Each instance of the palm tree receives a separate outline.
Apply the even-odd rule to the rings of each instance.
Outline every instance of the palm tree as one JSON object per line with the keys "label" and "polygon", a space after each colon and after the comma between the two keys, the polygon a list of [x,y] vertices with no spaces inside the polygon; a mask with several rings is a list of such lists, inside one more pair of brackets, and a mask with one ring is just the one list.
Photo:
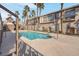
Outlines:
{"label": "palm tree", "polygon": [[31,10],[29,17],[30,18],[32,18],[36,16],[36,14],[35,10]]}
{"label": "palm tree", "polygon": [[32,10],[32,17],[35,17],[36,15],[35,10]]}
{"label": "palm tree", "polygon": [[27,4],[24,8],[23,13],[23,18],[27,19],[25,20],[25,24],[26,24],[26,20],[27,20],[27,30],[28,28],[28,16],[29,18],[28,13],[30,10],[30,9],[28,5]]}
{"label": "palm tree", "polygon": [[37,20],[38,24],[37,29],[38,31],[39,25],[39,21],[38,16],[38,12],[39,10],[39,15],[41,15],[42,8],[43,10],[45,6],[44,7],[44,3],[34,3],[37,7]]}
{"label": "palm tree", "polygon": [[[18,25],[20,21],[19,15],[20,15],[19,11],[15,11],[15,13],[18,17]],[[13,22],[16,27],[15,23],[15,21]]]}
{"label": "palm tree", "polygon": [[[37,11],[39,11],[39,15],[41,15],[41,13],[45,6],[44,3],[34,3],[37,7]],[[37,12],[37,14],[38,14],[38,13]]]}
{"label": "palm tree", "polygon": [[[20,14],[19,11],[15,11],[15,14],[19,17]],[[20,19],[19,20],[20,22]]]}
{"label": "palm tree", "polygon": [[[35,10],[32,10],[32,17],[35,17],[36,15],[36,14]],[[35,29],[35,19],[34,21],[34,31]]]}
{"label": "palm tree", "polygon": [[25,24],[25,18],[22,14],[22,18],[23,20],[22,21],[24,26]]}
{"label": "palm tree", "polygon": [[19,11],[15,11],[16,16],[17,15],[20,15]]}
{"label": "palm tree", "polygon": [[40,3],[38,7],[39,7],[39,15],[41,15],[41,13],[45,6],[44,7],[44,3]]}
{"label": "palm tree", "polygon": [[29,15],[29,19],[30,18],[33,16]]}

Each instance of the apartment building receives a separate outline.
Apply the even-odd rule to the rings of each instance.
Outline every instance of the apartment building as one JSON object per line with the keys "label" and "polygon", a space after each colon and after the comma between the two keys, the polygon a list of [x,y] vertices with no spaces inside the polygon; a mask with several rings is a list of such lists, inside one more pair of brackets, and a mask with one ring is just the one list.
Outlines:
{"label": "apartment building", "polygon": [[[77,21],[79,18],[79,5],[75,5],[77,6],[68,7],[70,8],[65,8],[65,9],[54,12],[44,15],[40,16],[39,17],[39,30],[40,30],[44,31],[42,30],[46,31],[50,32],[49,31],[53,32],[57,32],[57,31],[61,32],[62,30],[62,33],[67,34],[65,33],[76,34],[77,32],[77,28],[76,30],[77,26],[76,28]],[[38,21],[34,23],[34,26],[32,25],[31,21],[33,22],[33,21],[37,20],[37,17],[34,17],[36,18],[32,18],[34,19],[30,21],[29,22],[32,26],[33,28],[35,26],[36,29],[37,24],[35,23],[38,23]],[[62,13],[62,17],[61,16],[61,11]],[[62,20],[61,22],[61,17],[62,19]],[[29,24],[28,26],[30,26]],[[69,25],[69,29],[68,27]],[[62,24],[62,25],[61,26],[61,24]],[[61,29],[61,27],[62,27],[62,28]]]}

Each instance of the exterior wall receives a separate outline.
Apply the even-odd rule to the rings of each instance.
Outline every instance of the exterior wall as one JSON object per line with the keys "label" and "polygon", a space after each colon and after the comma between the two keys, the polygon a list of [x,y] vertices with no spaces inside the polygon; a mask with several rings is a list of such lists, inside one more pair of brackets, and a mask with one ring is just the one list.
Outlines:
{"label": "exterior wall", "polygon": [[[66,33],[67,28],[67,24],[70,22],[71,23],[71,27],[75,27],[73,28],[77,27],[75,26],[75,22],[79,19],[79,14],[78,16],[79,12],[79,8],[75,8],[75,17],[72,19],[70,19],[74,21],[64,22],[63,23],[63,33]],[[75,28],[75,35],[77,33]],[[64,18],[63,20],[68,20]],[[65,11],[67,11],[66,9],[64,12],[65,15]]]}
{"label": "exterior wall", "polygon": [[[66,30],[68,22],[63,22],[62,28],[63,30],[64,35],[66,32]],[[63,13],[63,21],[67,20],[66,19],[65,20],[64,15],[66,11],[61,12]],[[61,22],[60,21],[60,23],[61,23]]]}
{"label": "exterior wall", "polygon": [[79,18],[79,7],[75,9],[76,11],[75,21],[77,21]]}
{"label": "exterior wall", "polygon": [[40,17],[40,23],[47,23],[48,21],[48,20],[47,16],[42,16],[44,17]]}
{"label": "exterior wall", "polygon": [[[75,21],[77,21],[79,18],[79,7],[75,9],[76,11]],[[75,30],[76,35],[77,34],[77,30]]]}
{"label": "exterior wall", "polygon": [[45,31],[49,32],[50,29],[48,28],[51,27],[51,24],[52,26],[51,31],[54,32],[55,31],[55,27],[54,29],[53,26],[55,24],[49,23],[45,24],[40,24],[40,29],[41,31]]}
{"label": "exterior wall", "polygon": [[75,18],[76,22],[79,18],[79,7],[74,10],[76,10],[76,14]]}
{"label": "exterior wall", "polygon": [[28,26],[28,30],[35,30],[35,25],[33,25],[29,24]]}
{"label": "exterior wall", "polygon": [[26,26],[28,26],[28,30],[34,30],[34,25],[35,27],[34,20],[35,19],[31,20],[28,21],[28,25]]}
{"label": "exterior wall", "polygon": [[[55,22],[56,20],[57,19],[52,19],[52,21],[49,20],[48,15],[51,15],[49,14],[47,15],[41,16],[40,19],[40,30],[43,30],[43,26],[46,30],[47,31],[49,31],[49,27],[51,27],[51,31],[54,32],[58,31],[57,30],[57,26]],[[71,10],[74,8],[70,9],[69,9],[62,11],[63,19],[63,26],[62,24],[63,33],[66,34],[67,26],[68,23],[71,23],[71,27],[74,27],[75,28],[75,23],[79,18],[79,7],[75,8],[75,17],[70,19],[71,20],[66,21],[68,20],[64,17],[66,15],[64,15],[66,11]],[[59,18],[57,22],[58,24],[58,30],[61,31],[61,18]],[[59,12],[59,17],[61,14],[61,12]],[[35,26],[36,29],[37,25],[37,23]],[[75,29],[75,34],[76,34],[76,30]],[[51,14],[53,14],[52,12]],[[32,26],[34,26],[33,24]]]}
{"label": "exterior wall", "polygon": [[[55,32],[55,27],[54,20],[55,19],[51,20],[47,17],[49,16],[47,15],[40,17],[40,26],[41,30],[45,29],[45,31],[49,31],[52,30],[50,31]],[[53,15],[52,13],[51,15]]]}

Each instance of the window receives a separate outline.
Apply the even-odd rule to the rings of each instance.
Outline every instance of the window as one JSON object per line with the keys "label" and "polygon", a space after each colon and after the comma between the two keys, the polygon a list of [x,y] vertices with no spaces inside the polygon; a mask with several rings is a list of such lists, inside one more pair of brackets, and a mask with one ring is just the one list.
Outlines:
{"label": "window", "polygon": [[55,14],[55,19],[59,19],[60,18],[59,13],[59,12]]}
{"label": "window", "polygon": [[44,16],[43,17],[42,23],[44,23],[48,22],[48,19],[46,15]]}
{"label": "window", "polygon": [[30,22],[30,24],[35,25],[35,19],[32,19]]}
{"label": "window", "polygon": [[75,16],[75,10],[69,10],[71,11],[66,11],[65,14],[65,18],[71,18]]}
{"label": "window", "polygon": [[51,21],[55,19],[55,14],[49,14],[48,17],[49,20]]}

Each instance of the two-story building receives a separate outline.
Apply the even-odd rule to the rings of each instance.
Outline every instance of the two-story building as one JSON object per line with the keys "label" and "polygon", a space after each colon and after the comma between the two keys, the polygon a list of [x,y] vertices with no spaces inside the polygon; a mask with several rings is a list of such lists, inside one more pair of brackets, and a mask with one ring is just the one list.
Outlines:
{"label": "two-story building", "polygon": [[[65,9],[54,12],[50,13],[45,15],[39,16],[39,26],[40,24],[39,29],[43,31],[43,30],[46,31],[57,32],[57,31],[61,32],[61,30],[64,34],[68,33],[72,34],[76,34],[77,32],[76,33],[77,28],[76,30],[77,26],[76,28],[76,22],[79,18],[79,5],[75,5],[77,6],[68,7],[70,8],[65,8]],[[34,19],[35,20],[31,20],[33,21],[37,20],[37,17],[36,17],[32,19]],[[34,25],[35,27],[35,29],[37,24]],[[61,11],[62,13],[62,17],[61,16]],[[61,22],[61,17],[62,19],[62,20]],[[30,22],[29,22],[30,24],[32,23]],[[28,26],[30,26],[29,24]],[[37,21],[37,23],[38,23],[38,22]],[[61,24],[62,24],[62,25],[61,26]],[[61,27],[62,27],[62,28],[61,29]],[[33,25],[32,25],[32,26],[33,26]]]}

